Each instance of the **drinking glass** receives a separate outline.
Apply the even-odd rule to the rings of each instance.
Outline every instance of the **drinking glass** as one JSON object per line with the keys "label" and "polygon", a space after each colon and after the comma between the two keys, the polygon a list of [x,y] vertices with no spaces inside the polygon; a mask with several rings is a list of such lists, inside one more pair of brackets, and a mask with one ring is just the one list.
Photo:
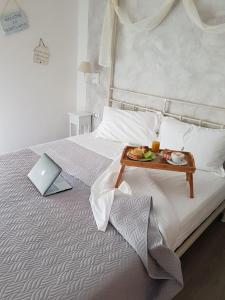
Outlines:
{"label": "drinking glass", "polygon": [[153,140],[152,145],[151,149],[152,147],[152,152],[156,153],[159,152],[160,146],[160,142],[158,141],[154,141]]}

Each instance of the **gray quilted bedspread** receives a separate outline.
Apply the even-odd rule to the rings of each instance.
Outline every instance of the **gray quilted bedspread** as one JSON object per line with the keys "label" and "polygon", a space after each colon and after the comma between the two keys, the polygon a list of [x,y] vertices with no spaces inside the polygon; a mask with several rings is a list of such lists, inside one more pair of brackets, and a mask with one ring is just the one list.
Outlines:
{"label": "gray quilted bedspread", "polygon": [[[113,206],[110,219],[113,226],[109,225],[105,233],[97,231],[89,202],[90,186],[109,164],[110,160],[65,140],[39,146],[31,150],[25,150],[1,156],[0,161],[0,300],[37,300],[41,299],[68,300],[96,300],[115,299],[120,300],[171,299],[179,290],[182,286],[182,277],[179,260],[174,253],[164,246],[163,241],[157,226],[157,221],[152,212],[152,202],[150,197],[139,196],[125,197],[118,192]],[[72,190],[47,197],[42,197],[26,176],[42,152],[46,152],[63,167],[64,175],[73,186]]]}

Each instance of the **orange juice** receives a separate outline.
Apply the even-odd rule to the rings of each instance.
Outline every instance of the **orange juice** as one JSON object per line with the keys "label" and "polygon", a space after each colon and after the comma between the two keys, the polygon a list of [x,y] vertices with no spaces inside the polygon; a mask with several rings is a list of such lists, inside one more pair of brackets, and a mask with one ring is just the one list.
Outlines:
{"label": "orange juice", "polygon": [[152,144],[152,152],[156,153],[159,152],[160,146],[160,142],[158,141],[153,141]]}

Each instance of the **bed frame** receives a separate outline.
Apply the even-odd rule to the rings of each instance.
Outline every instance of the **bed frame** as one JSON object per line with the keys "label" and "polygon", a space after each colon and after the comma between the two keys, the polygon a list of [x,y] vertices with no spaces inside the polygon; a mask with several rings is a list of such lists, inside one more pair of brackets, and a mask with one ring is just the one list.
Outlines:
{"label": "bed frame", "polygon": [[[225,128],[225,124],[222,124],[201,119],[185,115],[178,114],[170,112],[170,106],[173,104],[177,104],[191,106],[196,109],[205,109],[211,111],[223,112],[225,116],[225,108],[223,107],[214,106],[176,99],[167,98],[156,95],[154,95],[127,90],[116,88],[114,85],[114,79],[115,59],[116,55],[117,33],[118,18],[114,12],[113,19],[113,30],[112,39],[111,60],[111,64],[109,70],[108,93],[107,101],[109,106],[115,105],[123,109],[128,109],[138,111],[147,111],[160,112],[164,116],[169,116],[180,120],[189,123],[211,128]],[[221,221],[225,223],[225,199],[201,224],[198,228],[194,230],[190,236],[176,249],[176,252],[180,258],[190,247],[207,228],[221,213],[222,215]],[[161,103],[160,108],[155,108],[150,105],[148,100],[148,105],[141,105],[124,100],[125,99],[135,97],[133,96],[143,97],[149,100],[154,99]],[[116,94],[120,94],[120,97],[116,96]]]}

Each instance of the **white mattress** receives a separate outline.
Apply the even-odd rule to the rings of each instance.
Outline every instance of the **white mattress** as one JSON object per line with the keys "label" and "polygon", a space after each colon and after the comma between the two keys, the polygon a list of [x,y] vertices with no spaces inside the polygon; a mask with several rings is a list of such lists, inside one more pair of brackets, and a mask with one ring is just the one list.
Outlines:
{"label": "white mattress", "polygon": [[[184,173],[154,170],[145,170],[158,188],[158,193],[163,193],[167,202],[165,207],[162,205],[162,201],[157,202],[157,194],[154,189],[153,201],[157,212],[159,225],[161,232],[166,234],[169,229],[170,231],[167,235],[167,241],[173,250],[177,248],[225,199],[225,178],[222,178],[212,173],[197,170],[194,175],[194,189],[195,195],[194,199],[189,199],[189,186],[186,181]],[[87,135],[72,137],[68,139],[82,146],[112,159],[116,158],[121,154],[124,144],[98,138],[97,139],[93,133]],[[138,188],[142,192],[145,190],[151,191],[151,187],[146,187],[146,181],[143,180],[143,186],[140,185],[141,180],[139,180]],[[166,222],[164,222],[163,217],[165,220],[165,213],[166,215]],[[172,227],[169,223],[174,223]]]}

